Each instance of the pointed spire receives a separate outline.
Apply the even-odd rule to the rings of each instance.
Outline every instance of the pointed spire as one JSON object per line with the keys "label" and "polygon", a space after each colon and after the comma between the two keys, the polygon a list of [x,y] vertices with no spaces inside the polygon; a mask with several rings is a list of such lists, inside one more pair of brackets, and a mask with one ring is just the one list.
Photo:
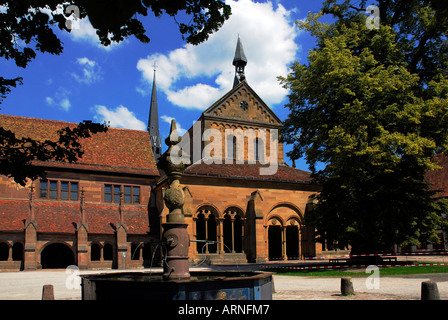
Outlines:
{"label": "pointed spire", "polygon": [[234,86],[245,80],[244,69],[247,63],[247,59],[245,55],[242,43],[240,38],[238,34],[237,47],[236,45],[235,55],[233,60],[233,64],[235,67],[235,73]]}
{"label": "pointed spire", "polygon": [[233,65],[235,65],[239,62],[244,62],[244,65],[248,64],[247,63],[247,59],[245,55],[242,43],[240,38],[238,34],[238,36],[237,45],[233,62]]}
{"label": "pointed spire", "polygon": [[153,151],[156,162],[158,161],[161,155],[161,140],[159,132],[158,106],[157,99],[156,75],[156,66],[154,63],[154,71],[152,91],[151,98],[150,106],[150,110],[147,130],[148,130]]}

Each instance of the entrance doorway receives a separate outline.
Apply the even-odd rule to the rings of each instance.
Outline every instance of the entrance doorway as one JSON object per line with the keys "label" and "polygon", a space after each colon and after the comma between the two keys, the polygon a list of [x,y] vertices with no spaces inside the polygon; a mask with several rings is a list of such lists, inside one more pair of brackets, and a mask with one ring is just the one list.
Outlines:
{"label": "entrance doorway", "polygon": [[282,257],[282,246],[281,227],[279,226],[274,226],[270,225],[268,229],[268,248],[269,260],[280,260]]}
{"label": "entrance doorway", "polygon": [[41,254],[41,264],[43,269],[58,269],[65,268],[70,265],[74,265],[74,254],[72,250],[66,245],[61,243],[53,243],[44,248]]}

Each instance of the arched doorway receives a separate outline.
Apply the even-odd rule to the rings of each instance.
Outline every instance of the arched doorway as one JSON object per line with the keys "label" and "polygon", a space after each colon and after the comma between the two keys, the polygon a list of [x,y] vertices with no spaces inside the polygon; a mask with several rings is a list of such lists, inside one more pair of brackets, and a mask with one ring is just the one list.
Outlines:
{"label": "arched doorway", "polygon": [[52,243],[47,246],[42,250],[41,255],[41,264],[43,269],[56,269],[65,268],[70,265],[74,265],[74,254],[70,247],[62,243]]}
{"label": "arched doorway", "polygon": [[269,260],[278,260],[282,259],[282,243],[281,230],[281,226],[275,225],[270,225],[268,228],[268,248]]}
{"label": "arched doorway", "polygon": [[295,259],[299,259],[299,233],[298,226],[294,225],[291,225],[286,227],[286,254],[288,259],[291,260]]}
{"label": "arched doorway", "polygon": [[283,260],[293,260],[300,259],[302,252],[301,246],[302,244],[302,234],[301,234],[303,219],[303,215],[298,207],[290,203],[279,203],[272,208],[266,219],[266,225],[268,228],[267,241],[268,239],[268,256],[270,260],[282,259]]}

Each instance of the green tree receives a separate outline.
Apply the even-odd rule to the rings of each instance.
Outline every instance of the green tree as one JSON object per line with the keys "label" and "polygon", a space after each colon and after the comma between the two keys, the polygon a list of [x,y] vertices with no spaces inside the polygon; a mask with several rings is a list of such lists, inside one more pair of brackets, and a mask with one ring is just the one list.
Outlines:
{"label": "green tree", "polygon": [[[352,253],[370,253],[390,249],[393,244],[417,244],[438,240],[436,231],[442,222],[439,214],[448,209],[447,202],[434,198],[434,192],[424,180],[425,173],[438,167],[432,160],[437,153],[445,151],[448,145],[448,84],[446,56],[437,54],[429,67],[425,66],[425,59],[415,57],[426,54],[420,51],[418,39],[427,29],[418,31],[403,20],[405,14],[394,11],[401,1],[380,1],[381,20],[379,29],[367,29],[365,10],[351,5],[349,0],[339,4],[332,0],[324,3],[323,10],[318,14],[310,14],[305,22],[298,23],[300,28],[309,32],[316,38],[316,47],[309,53],[308,64],[294,63],[288,76],[280,80],[290,91],[288,106],[290,113],[283,127],[283,139],[294,146],[288,155],[293,158],[305,157],[316,180],[323,186],[317,204],[307,218],[307,223],[315,227],[318,239],[352,246]],[[438,13],[424,1],[414,1],[413,16],[417,21],[436,19]],[[446,37],[446,32],[441,31],[426,42],[441,43]],[[336,19],[329,25],[319,21],[324,13],[332,13]],[[317,163],[324,163],[324,169],[317,170]],[[427,50],[435,55],[435,48],[429,46]]]}
{"label": "green tree", "polygon": [[[231,13],[230,7],[221,0],[192,0],[186,1],[162,0],[73,0],[69,1],[51,0],[0,0],[0,58],[12,59],[18,67],[25,68],[36,56],[36,51],[60,55],[63,50],[63,44],[54,32],[54,27],[71,32],[70,23],[71,19],[79,19],[88,17],[96,31],[102,44],[107,47],[112,42],[119,42],[132,35],[145,44],[150,41],[139,18],[148,16],[149,11],[157,18],[164,14],[173,17],[184,40],[192,44],[198,44],[206,40],[210,34],[219,29]],[[31,164],[33,160],[77,161],[82,154],[79,138],[89,138],[94,133],[107,131],[107,126],[85,121],[74,128],[61,128],[58,141],[39,141],[29,138],[17,138],[13,132],[0,128],[0,174],[13,177],[18,184],[25,185],[26,180],[44,176],[45,171]],[[0,103],[12,89],[24,81],[21,77],[6,79],[0,75]],[[188,23],[177,22],[176,17],[182,14],[188,18]],[[71,14],[72,10],[77,16]]]}

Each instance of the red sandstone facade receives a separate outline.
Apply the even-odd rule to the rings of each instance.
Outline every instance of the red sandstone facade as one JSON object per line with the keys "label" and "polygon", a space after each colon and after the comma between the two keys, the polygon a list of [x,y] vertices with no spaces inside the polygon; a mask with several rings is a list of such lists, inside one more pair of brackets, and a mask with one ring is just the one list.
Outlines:
{"label": "red sandstone facade", "polygon": [[[242,81],[204,112],[196,123],[188,132],[188,144],[185,148],[190,155],[190,160],[193,164],[186,169],[181,180],[186,196],[184,211],[190,237],[193,241],[190,246],[190,258],[197,262],[207,260],[213,263],[228,262],[263,262],[271,260],[301,259],[306,256],[314,256],[321,253],[321,246],[313,241],[313,230],[307,227],[305,220],[307,209],[319,187],[313,184],[309,172],[287,166],[283,160],[283,145],[278,139],[271,141],[271,133],[281,128],[281,122],[246,82]],[[274,173],[267,175],[260,175],[260,169],[274,166]],[[214,134],[220,136],[208,139],[207,129],[214,129]],[[263,155],[253,155],[260,146],[266,149]],[[162,212],[162,222],[165,222],[168,211],[165,207]],[[258,142],[259,132],[266,132],[266,137]],[[196,148],[199,143],[202,152],[199,161]],[[161,191],[164,185],[163,177],[156,190]],[[233,132],[241,137],[228,135]],[[265,163],[268,159],[277,163]],[[204,240],[214,241],[207,244]],[[235,146],[239,138],[240,144]]]}
{"label": "red sandstone facade", "polygon": [[[149,266],[160,253],[161,223],[166,222],[167,209],[163,204],[163,194],[167,177],[160,175],[155,162],[148,132],[111,128],[106,132],[81,141],[85,153],[77,163],[47,162],[34,162],[46,169],[47,177],[30,183],[24,188],[5,177],[0,177],[0,270],[31,270],[43,268],[64,268],[72,263],[81,269],[134,268]],[[319,187],[313,184],[308,172],[289,167],[283,161],[283,144],[272,134],[280,129],[281,122],[246,82],[242,81],[203,113],[198,120],[199,132],[193,127],[188,131],[192,138],[184,146],[192,163],[185,171],[181,180],[186,196],[184,212],[190,238],[189,257],[194,262],[208,261],[212,263],[234,262],[263,262],[273,260],[299,259],[320,254],[321,246],[313,241],[313,230],[306,225],[305,218],[314,194],[319,191]],[[28,136],[37,139],[56,139],[56,130],[76,124],[47,120],[1,115],[0,126],[22,136]],[[260,169],[274,166],[274,171],[267,175],[260,174]],[[214,129],[214,140],[204,138],[208,129]],[[235,136],[229,136],[228,132],[234,132]],[[154,254],[155,247],[160,249]]]}
{"label": "red sandstone facade", "polygon": [[[43,268],[64,268],[68,265],[76,265],[81,269],[142,267],[151,255],[149,242],[158,237],[158,233],[152,234],[150,228],[150,192],[159,174],[155,164],[147,131],[140,131],[109,128],[108,132],[100,133],[82,141],[84,156],[76,163],[36,162],[35,165],[44,166],[47,173],[46,180],[30,181],[26,187],[21,187],[12,180],[4,176],[0,176],[0,270],[31,270]],[[56,121],[1,115],[0,126],[11,131],[20,136],[29,136],[35,139],[54,139],[57,130],[75,124]]]}

